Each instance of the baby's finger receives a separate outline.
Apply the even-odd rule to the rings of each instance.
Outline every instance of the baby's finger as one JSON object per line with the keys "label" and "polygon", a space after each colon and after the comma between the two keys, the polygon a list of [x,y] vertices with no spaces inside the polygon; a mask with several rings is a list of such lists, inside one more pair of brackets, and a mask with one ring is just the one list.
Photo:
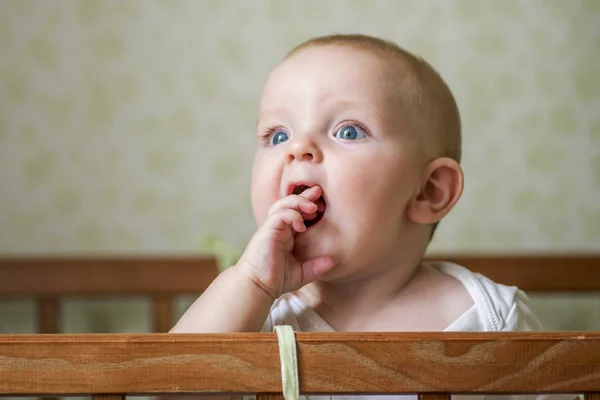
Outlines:
{"label": "baby's finger", "polygon": [[323,275],[335,266],[334,262],[332,258],[328,256],[320,256],[304,262],[301,267],[302,272],[301,277],[300,288],[314,281]]}
{"label": "baby's finger", "polygon": [[268,213],[269,216],[282,209],[292,209],[301,211],[305,213],[316,213],[318,206],[307,198],[299,195],[291,195],[281,199],[272,205]]}
{"label": "baby's finger", "polygon": [[267,225],[272,229],[281,231],[289,228],[290,227],[295,231],[299,233],[305,231],[306,229],[303,218],[299,212],[291,209],[281,209],[271,215],[267,220]]}
{"label": "baby's finger", "polygon": [[305,221],[310,221],[317,218],[318,214],[317,213],[313,213],[309,214],[302,213],[301,215]]}
{"label": "baby's finger", "polygon": [[322,194],[322,190],[320,186],[316,185],[307,189],[300,194],[300,196],[305,197],[312,201],[317,200]]}

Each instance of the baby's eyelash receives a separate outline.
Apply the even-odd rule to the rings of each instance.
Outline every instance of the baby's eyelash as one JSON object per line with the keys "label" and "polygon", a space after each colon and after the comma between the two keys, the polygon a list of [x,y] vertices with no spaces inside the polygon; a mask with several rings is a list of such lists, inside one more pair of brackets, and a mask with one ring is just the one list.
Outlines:
{"label": "baby's eyelash", "polygon": [[352,123],[360,128],[366,133],[370,135],[370,132],[368,128],[363,124],[357,121],[353,121]]}
{"label": "baby's eyelash", "polygon": [[262,136],[270,136],[274,133],[277,128],[275,127],[268,127],[263,131]]}
{"label": "baby's eyelash", "polygon": [[270,127],[265,129],[258,133],[257,138],[257,142],[260,144],[269,144],[271,136],[275,133],[278,128],[276,127]]}
{"label": "baby's eyelash", "polygon": [[[281,131],[286,131],[279,126],[272,126],[261,130],[257,135],[257,142],[262,145],[269,145],[271,138],[276,132]],[[362,123],[358,121],[354,120],[348,120],[338,126],[335,130],[336,133],[341,127],[353,125],[357,126],[367,134],[367,136],[371,136],[370,130]]]}
{"label": "baby's eyelash", "polygon": [[363,130],[365,134],[369,137],[371,137],[371,133],[369,129],[363,124],[360,122],[353,120],[349,120],[344,122],[344,123],[339,125],[339,128],[336,128],[336,132],[337,131],[343,127],[347,126],[354,125],[358,127]]}

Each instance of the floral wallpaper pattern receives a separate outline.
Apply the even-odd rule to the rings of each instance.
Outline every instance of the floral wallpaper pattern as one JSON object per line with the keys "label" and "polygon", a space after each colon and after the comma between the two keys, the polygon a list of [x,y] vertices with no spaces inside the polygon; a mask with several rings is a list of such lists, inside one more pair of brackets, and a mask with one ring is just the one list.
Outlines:
{"label": "floral wallpaper pattern", "polygon": [[462,200],[440,227],[430,250],[437,252],[593,251],[600,249],[600,2],[591,0],[419,1],[293,0],[281,1],[105,0],[0,0],[0,253],[33,253],[196,252],[213,237],[241,250],[255,229],[250,209],[248,184],[253,153],[255,112],[263,80],[277,61],[293,46],[312,36],[335,32],[362,32],[389,38],[429,60],[443,74],[457,97],[464,122],[464,164],[466,186]]}

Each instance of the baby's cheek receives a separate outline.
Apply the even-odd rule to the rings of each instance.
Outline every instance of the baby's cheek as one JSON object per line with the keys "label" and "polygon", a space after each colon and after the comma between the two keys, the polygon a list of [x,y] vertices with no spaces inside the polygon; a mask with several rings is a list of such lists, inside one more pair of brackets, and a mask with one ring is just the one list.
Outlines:
{"label": "baby's cheek", "polygon": [[252,191],[252,206],[255,219],[260,226],[267,218],[270,207],[278,200],[278,196],[276,186],[271,184],[267,181],[260,181],[253,184]]}

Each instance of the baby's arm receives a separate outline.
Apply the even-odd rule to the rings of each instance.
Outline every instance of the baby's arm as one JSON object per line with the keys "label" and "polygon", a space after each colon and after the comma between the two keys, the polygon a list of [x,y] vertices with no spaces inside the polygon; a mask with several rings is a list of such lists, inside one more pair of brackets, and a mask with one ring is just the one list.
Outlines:
{"label": "baby's arm", "polygon": [[260,331],[276,298],[285,293],[296,290],[313,281],[333,267],[333,261],[330,257],[322,256],[303,261],[297,260],[293,254],[295,234],[304,232],[307,228],[303,219],[315,218],[318,206],[314,202],[322,195],[321,187],[316,186],[306,189],[301,195],[290,195],[279,200],[272,205],[266,220],[252,238],[236,265],[221,273],[204,293],[186,312],[171,332],[189,332],[218,333]]}
{"label": "baby's arm", "polygon": [[[268,315],[273,299],[250,279],[233,267],[222,272],[184,314],[170,333],[223,333],[260,331]],[[228,400],[239,399],[240,397],[205,395],[166,395],[153,398],[156,400]]]}
{"label": "baby's arm", "polygon": [[202,295],[189,308],[170,332],[177,333],[220,333],[243,332],[255,332],[260,331],[266,319],[273,302],[272,298],[250,278],[235,267],[232,267],[224,271],[216,278]]}
{"label": "baby's arm", "polygon": [[[294,235],[307,229],[303,219],[315,218],[318,206],[313,202],[321,196],[321,188],[316,186],[306,190],[300,195],[291,195],[278,200],[271,208],[268,217],[253,237],[237,264],[221,273],[217,278],[186,312],[171,331],[173,333],[214,333],[255,332],[260,331],[264,324],[275,299],[283,294],[297,289],[313,281],[333,267],[333,260],[325,255],[301,262],[293,256]],[[198,399],[225,400],[229,396],[203,396]],[[159,400],[172,400],[180,398],[190,399],[190,396],[167,396]]]}

